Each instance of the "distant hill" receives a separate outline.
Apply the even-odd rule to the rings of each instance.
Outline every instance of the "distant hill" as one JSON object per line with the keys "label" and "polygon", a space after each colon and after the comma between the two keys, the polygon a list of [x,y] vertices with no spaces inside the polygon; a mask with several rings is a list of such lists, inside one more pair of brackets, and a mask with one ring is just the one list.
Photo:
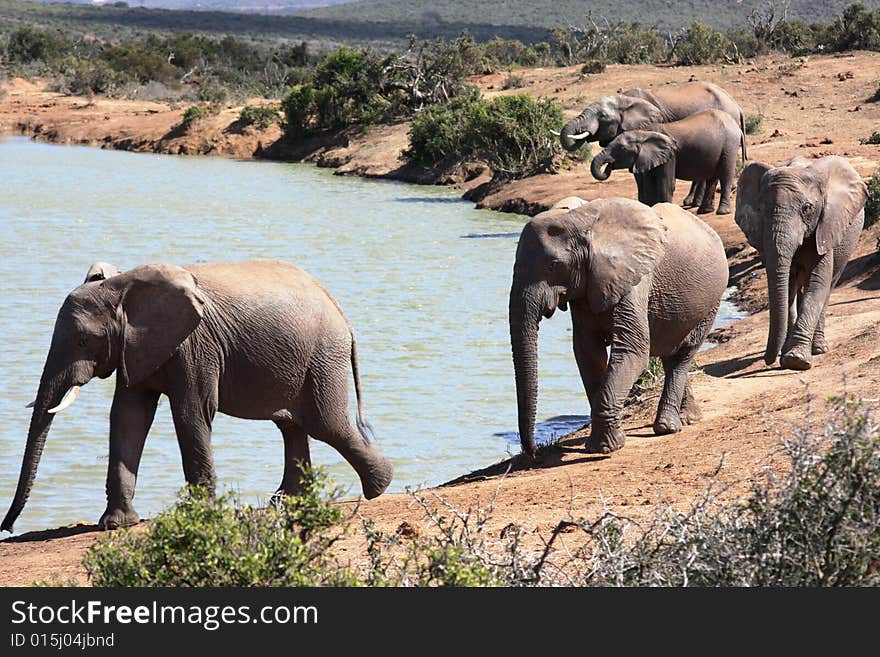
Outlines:
{"label": "distant hill", "polygon": [[[591,0],[587,2],[583,0],[435,0],[429,3],[412,0],[363,0],[350,4],[319,8],[303,12],[305,16],[319,18],[344,18],[351,21],[380,22],[422,22],[426,25],[449,23],[473,23],[512,26],[547,27],[563,25],[583,25],[589,9],[599,26],[603,24],[602,19],[632,21],[669,29],[685,27],[697,20],[721,29],[745,26],[749,15],[755,7],[767,7],[767,0]],[[790,0],[788,15],[808,22],[831,18],[840,13],[855,0]],[[872,9],[880,6],[879,0],[862,0],[862,4]],[[783,2],[775,0],[773,4],[782,8]]]}
{"label": "distant hill", "polygon": [[[127,4],[131,7],[141,7],[155,9],[218,11],[250,13],[293,13],[315,8],[336,5],[353,1],[351,0],[127,0]],[[73,4],[96,5],[111,5],[118,0],[63,0]],[[35,0],[44,3],[58,3],[62,0]]]}

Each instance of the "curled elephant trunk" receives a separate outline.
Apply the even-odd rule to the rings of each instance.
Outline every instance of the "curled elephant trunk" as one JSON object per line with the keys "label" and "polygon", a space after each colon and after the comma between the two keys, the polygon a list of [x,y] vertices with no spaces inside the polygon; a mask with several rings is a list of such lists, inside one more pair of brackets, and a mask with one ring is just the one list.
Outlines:
{"label": "curled elephant trunk", "polygon": [[566,123],[560,133],[560,142],[564,149],[568,151],[573,151],[580,147],[584,142],[594,138],[595,134],[599,127],[598,119],[593,111],[586,109],[583,113]]}
{"label": "curled elephant trunk", "polygon": [[591,172],[594,178],[600,181],[604,181],[609,178],[612,170],[612,164],[603,151],[594,157],[591,163]]}
{"label": "curled elephant trunk", "polygon": [[511,343],[515,374],[517,396],[519,433],[523,452],[531,457],[535,457],[536,449],[534,434],[537,399],[537,339],[540,316],[540,307],[534,288],[526,288],[515,282],[510,295],[509,316]]}

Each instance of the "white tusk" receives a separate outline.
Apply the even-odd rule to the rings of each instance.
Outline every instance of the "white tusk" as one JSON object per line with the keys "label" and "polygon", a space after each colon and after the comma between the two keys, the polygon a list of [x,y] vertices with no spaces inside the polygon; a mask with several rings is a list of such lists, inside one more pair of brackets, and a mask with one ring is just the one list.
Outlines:
{"label": "white tusk", "polygon": [[70,388],[65,394],[60,403],[55,407],[48,410],[47,412],[51,414],[59,413],[73,404],[77,397],[81,388],[78,384]]}
{"label": "white tusk", "polygon": [[570,135],[571,139],[578,140],[584,140],[590,137],[591,136],[591,132],[589,131],[585,131],[585,132],[577,134]]}
{"label": "white tusk", "polygon": [[26,405],[25,408],[33,408],[35,405],[36,400],[34,400]]}
{"label": "white tusk", "polygon": [[550,129],[549,132],[555,136],[559,136],[562,134],[558,131],[557,131]]}

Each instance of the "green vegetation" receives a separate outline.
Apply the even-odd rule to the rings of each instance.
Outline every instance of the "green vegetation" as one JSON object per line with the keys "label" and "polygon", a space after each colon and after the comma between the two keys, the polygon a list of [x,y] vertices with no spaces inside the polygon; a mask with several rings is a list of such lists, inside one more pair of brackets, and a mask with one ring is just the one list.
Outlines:
{"label": "green vegetation", "polygon": [[555,101],[543,98],[535,99],[526,94],[500,96],[490,101],[485,100],[474,90],[447,103],[430,106],[413,119],[410,135],[410,147],[405,154],[410,161],[425,167],[431,167],[440,163],[450,164],[470,160],[485,161],[498,176],[513,178],[523,177],[548,168],[559,153],[558,141],[549,131],[559,129],[563,122],[562,111]]}
{"label": "green vegetation", "polygon": [[696,21],[688,29],[681,41],[677,43],[673,51],[677,63],[681,65],[699,65],[722,61],[735,62],[738,58],[738,53],[734,50],[732,41],[725,35],[702,23]]}
{"label": "green vegetation", "polygon": [[511,73],[509,73],[507,78],[502,82],[502,89],[506,90],[518,88],[522,88],[526,86],[526,82],[524,77]]}
{"label": "green vegetation", "polygon": [[880,218],[880,170],[868,180],[867,187],[868,194],[865,209],[865,228],[869,227],[876,223]]}
{"label": "green vegetation", "polygon": [[[182,494],[177,504],[152,520],[144,531],[117,531],[98,540],[83,561],[95,586],[781,586],[879,586],[880,522],[880,428],[872,410],[853,398],[830,399],[828,418],[807,417],[802,426],[778,435],[783,458],[778,477],[768,470],[739,485],[750,486],[750,494],[733,502],[713,475],[705,492],[686,509],[658,508],[652,520],[635,522],[613,512],[594,519],[562,519],[537,551],[525,544],[530,530],[511,523],[499,534],[486,530],[493,513],[494,497],[484,509],[458,510],[435,492],[432,499],[414,492],[413,501],[424,510],[426,530],[404,523],[392,534],[382,533],[368,519],[360,518],[367,542],[361,565],[353,568],[348,552],[343,565],[332,553],[336,541],[352,529],[353,518],[332,502],[338,491],[328,491],[324,475],[313,472],[301,497],[279,500],[265,509],[237,505],[229,495],[214,499],[197,490]],[[575,552],[556,548],[560,535],[583,531],[583,545]]]}
{"label": "green vegetation", "polygon": [[880,144],[880,132],[874,131],[871,135],[865,138],[860,139],[860,143],[864,145],[876,145]]}
{"label": "green vegetation", "polygon": [[275,105],[248,105],[241,109],[238,120],[245,126],[253,125],[260,129],[266,129],[271,125],[280,121],[279,107]]}
{"label": "green vegetation", "polygon": [[745,130],[746,134],[751,135],[757,134],[761,131],[762,127],[763,115],[759,114],[752,114],[745,117]]}
{"label": "green vegetation", "polygon": [[605,62],[598,60],[589,60],[584,63],[581,69],[581,74],[587,75],[588,74],[600,74],[605,72],[606,68]]}
{"label": "green vegetation", "polygon": [[220,110],[216,106],[200,104],[187,108],[184,112],[180,126],[184,131],[188,131],[194,124],[209,116],[217,114]]}

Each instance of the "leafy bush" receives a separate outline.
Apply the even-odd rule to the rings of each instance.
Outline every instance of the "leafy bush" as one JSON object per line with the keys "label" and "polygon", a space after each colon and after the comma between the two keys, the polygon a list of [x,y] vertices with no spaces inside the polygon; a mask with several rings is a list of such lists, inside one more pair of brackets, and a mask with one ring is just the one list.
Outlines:
{"label": "leafy bush", "polygon": [[878,86],[878,87],[875,91],[870,97],[865,100],[868,102],[880,102],[880,86]]}
{"label": "leafy bush", "polygon": [[763,119],[763,115],[759,114],[753,114],[745,116],[745,134],[752,135],[760,133]]}
{"label": "leafy bush", "polygon": [[410,133],[410,146],[405,155],[409,160],[428,167],[443,161],[463,161],[469,159],[485,161],[497,175],[516,178],[526,176],[544,168],[558,155],[558,140],[551,137],[550,130],[558,130],[563,122],[562,111],[553,99],[535,99],[525,94],[501,96],[490,101],[480,100],[477,91],[449,102],[429,107],[414,119]]}
{"label": "leafy bush", "polygon": [[26,64],[38,61],[48,63],[57,59],[67,52],[71,47],[71,42],[62,32],[55,30],[45,30],[30,26],[24,26],[10,33],[6,49],[6,56],[11,63],[17,63]]}
{"label": "leafy bush", "polygon": [[506,79],[502,83],[502,89],[505,90],[516,88],[522,88],[527,85],[524,77],[510,73]]}
{"label": "leafy bush", "polygon": [[865,209],[865,228],[870,227],[880,219],[880,172],[876,172],[868,181],[867,186],[868,194]]}
{"label": "leafy bush", "polygon": [[281,106],[285,119],[284,127],[286,136],[293,139],[297,139],[307,134],[315,115],[314,101],[315,93],[314,85],[310,83],[295,85],[282,101]]}
{"label": "leafy bush", "polygon": [[331,562],[327,552],[339,535],[338,528],[343,519],[342,509],[324,496],[326,478],[318,472],[307,477],[305,490],[300,496],[282,498],[265,509],[239,505],[230,494],[213,498],[200,489],[190,489],[182,493],[174,507],[157,515],[143,532],[119,531],[98,540],[85,557],[84,564],[93,585],[154,587],[175,586],[340,586],[356,584],[353,573]]}
{"label": "leafy bush", "polygon": [[854,3],[832,22],[827,32],[830,49],[837,52],[853,50],[880,50],[880,10],[872,11],[859,3]]}
{"label": "leafy bush", "polygon": [[871,135],[865,138],[860,139],[860,143],[864,145],[876,145],[880,144],[880,132],[874,131]]}
{"label": "leafy bush", "polygon": [[678,65],[698,65],[726,61],[731,61],[735,59],[731,41],[723,34],[702,23],[695,22],[688,29],[684,37],[676,46],[675,53]]}
{"label": "leafy bush", "polygon": [[605,72],[606,68],[606,64],[602,61],[593,59],[585,62],[581,69],[581,74],[600,74]]}
{"label": "leafy bush", "polygon": [[490,67],[497,68],[509,68],[514,66],[533,67],[541,63],[549,51],[549,45],[545,43],[530,46],[516,40],[496,38],[481,45],[483,62]]}
{"label": "leafy bush", "polygon": [[216,107],[202,104],[191,106],[185,110],[180,124],[183,131],[187,131],[196,123],[209,116],[217,114],[219,110]]}
{"label": "leafy bush", "polygon": [[239,114],[239,121],[245,125],[254,125],[260,129],[266,129],[271,125],[279,121],[279,107],[272,105],[250,105],[243,107]]}

